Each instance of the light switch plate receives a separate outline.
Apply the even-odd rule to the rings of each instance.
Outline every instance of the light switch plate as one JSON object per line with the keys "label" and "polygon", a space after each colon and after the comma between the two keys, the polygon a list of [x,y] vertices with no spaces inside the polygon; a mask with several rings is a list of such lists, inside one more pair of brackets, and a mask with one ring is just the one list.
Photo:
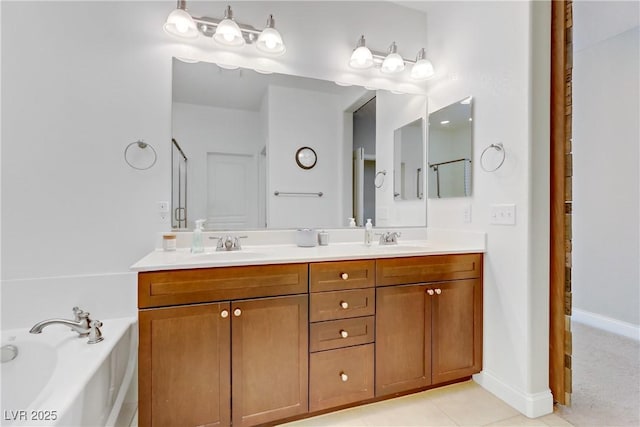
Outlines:
{"label": "light switch plate", "polygon": [[516,204],[493,204],[490,208],[490,224],[501,225],[516,225]]}
{"label": "light switch plate", "polygon": [[472,217],[471,204],[466,204],[463,209],[463,222],[466,223],[471,223],[472,221]]}

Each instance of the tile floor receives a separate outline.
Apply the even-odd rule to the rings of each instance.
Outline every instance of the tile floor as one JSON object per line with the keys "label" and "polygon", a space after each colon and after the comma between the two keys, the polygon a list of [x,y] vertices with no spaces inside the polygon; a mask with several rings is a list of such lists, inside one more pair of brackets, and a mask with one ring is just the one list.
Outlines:
{"label": "tile floor", "polygon": [[[479,386],[472,381],[462,383],[385,401],[362,406],[285,424],[281,427],[319,426],[330,427],[362,426],[367,427],[418,426],[436,426],[440,427],[453,426],[506,426],[510,427],[521,426],[541,427],[554,426],[571,427],[572,425],[557,415],[551,414],[535,419],[529,419]],[[137,411],[131,420],[130,427],[137,427]]]}

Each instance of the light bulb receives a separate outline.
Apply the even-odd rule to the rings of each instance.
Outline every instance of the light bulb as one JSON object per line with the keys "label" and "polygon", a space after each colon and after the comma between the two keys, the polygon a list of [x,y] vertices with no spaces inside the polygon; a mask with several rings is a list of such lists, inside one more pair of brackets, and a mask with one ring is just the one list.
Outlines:
{"label": "light bulb", "polygon": [[233,17],[230,6],[229,5],[225,11],[225,17],[217,26],[213,37],[216,42],[226,46],[243,46],[245,43],[242,33],[237,23],[232,19]]}
{"label": "light bulb", "polygon": [[415,80],[425,80],[431,78],[434,74],[434,68],[431,62],[426,57],[426,53],[423,47],[417,54],[415,63],[411,71],[410,77]]}
{"label": "light bulb", "polygon": [[256,44],[257,49],[265,53],[279,55],[283,54],[286,50],[282,37],[278,31],[274,27],[275,23],[272,15],[271,14],[267,21],[267,25],[258,37]]}
{"label": "light bulb", "polygon": [[356,49],[355,48],[353,52],[350,59],[349,64],[352,68],[359,69],[365,69],[369,68],[373,66],[373,56],[370,50],[366,47],[365,42],[364,36],[361,37],[358,41]]}
{"label": "light bulb", "polygon": [[385,58],[382,64],[381,68],[381,72],[385,73],[390,74],[398,73],[403,71],[405,67],[404,59],[397,53],[397,47],[394,41],[389,48],[389,53]]}
{"label": "light bulb", "polygon": [[190,39],[196,39],[199,35],[196,25],[191,16],[183,9],[175,9],[169,15],[163,27],[167,33],[181,38]]}

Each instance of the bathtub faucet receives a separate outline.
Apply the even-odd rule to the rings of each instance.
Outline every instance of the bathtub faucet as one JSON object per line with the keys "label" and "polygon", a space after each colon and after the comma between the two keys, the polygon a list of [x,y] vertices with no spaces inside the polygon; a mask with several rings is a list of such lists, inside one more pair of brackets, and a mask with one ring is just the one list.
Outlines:
{"label": "bathtub faucet", "polygon": [[49,319],[39,322],[33,326],[29,332],[35,334],[40,334],[45,327],[56,324],[68,326],[74,331],[78,333],[80,337],[89,337],[88,344],[94,344],[102,341],[103,339],[102,334],[100,329],[103,325],[101,321],[97,320],[91,320],[89,317],[90,313],[82,310],[75,306],[73,309],[74,316],[74,320],[60,319]]}

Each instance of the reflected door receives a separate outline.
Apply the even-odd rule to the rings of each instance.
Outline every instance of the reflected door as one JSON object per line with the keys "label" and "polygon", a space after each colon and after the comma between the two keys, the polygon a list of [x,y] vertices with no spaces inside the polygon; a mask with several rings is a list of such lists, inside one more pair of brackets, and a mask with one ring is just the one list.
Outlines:
{"label": "reflected door", "polygon": [[353,195],[354,217],[358,226],[362,226],[364,223],[364,175],[365,171],[364,156],[364,148],[357,148],[353,153]]}
{"label": "reflected door", "polygon": [[254,156],[250,155],[221,153],[207,153],[207,224],[209,228],[222,229],[245,229],[258,227],[258,200],[257,181],[258,177],[257,168],[257,162]]}

